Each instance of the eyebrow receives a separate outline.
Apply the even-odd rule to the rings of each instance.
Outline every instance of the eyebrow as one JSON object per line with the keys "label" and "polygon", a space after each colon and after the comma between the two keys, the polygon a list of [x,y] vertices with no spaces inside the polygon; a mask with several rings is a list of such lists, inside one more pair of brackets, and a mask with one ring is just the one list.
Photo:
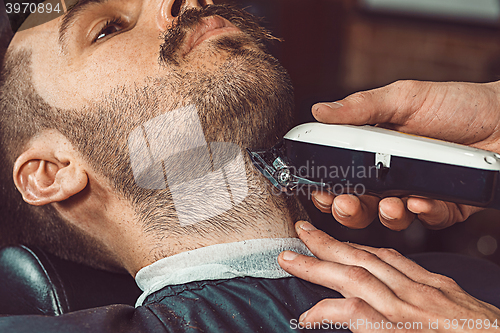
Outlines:
{"label": "eyebrow", "polygon": [[62,20],[59,30],[59,41],[63,49],[65,49],[67,44],[67,35],[70,28],[74,25],[78,18],[83,13],[91,7],[102,4],[109,0],[80,0],[75,4],[67,11]]}

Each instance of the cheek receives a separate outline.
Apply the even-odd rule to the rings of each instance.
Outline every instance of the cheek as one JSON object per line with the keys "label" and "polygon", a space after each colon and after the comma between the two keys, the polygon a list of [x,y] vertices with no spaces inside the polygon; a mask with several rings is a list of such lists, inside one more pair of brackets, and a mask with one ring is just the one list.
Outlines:
{"label": "cheek", "polygon": [[158,63],[158,55],[160,42],[158,38],[144,40],[144,38],[123,37],[117,36],[106,41],[92,52],[82,56],[80,61],[75,61],[67,66],[49,66],[50,68],[44,75],[43,83],[41,89],[46,100],[51,105],[62,108],[80,108],[92,101],[99,100],[102,96],[107,95],[115,88],[123,86],[130,86],[136,83],[141,87],[146,77],[154,77],[158,75],[161,69]]}
{"label": "cheek", "polygon": [[84,65],[84,71],[89,77],[99,82],[100,78],[106,79],[99,84],[103,87],[114,87],[125,83],[142,82],[144,78],[158,73],[160,69],[158,62],[160,43],[158,38],[151,38],[145,39],[138,36],[125,37],[117,36],[108,40],[104,46],[96,50],[88,59]]}

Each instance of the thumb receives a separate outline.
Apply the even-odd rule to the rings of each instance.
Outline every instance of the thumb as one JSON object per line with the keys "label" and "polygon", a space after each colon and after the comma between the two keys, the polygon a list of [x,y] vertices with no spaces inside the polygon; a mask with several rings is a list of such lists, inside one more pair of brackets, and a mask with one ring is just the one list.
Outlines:
{"label": "thumb", "polygon": [[417,110],[415,100],[411,97],[415,95],[415,91],[423,89],[419,85],[423,83],[412,81],[399,81],[389,85],[368,91],[360,92],[351,95],[340,101],[329,103],[321,103],[315,104],[312,108],[313,115],[319,122],[334,124],[348,124],[357,125],[391,123],[397,125],[402,125]]}

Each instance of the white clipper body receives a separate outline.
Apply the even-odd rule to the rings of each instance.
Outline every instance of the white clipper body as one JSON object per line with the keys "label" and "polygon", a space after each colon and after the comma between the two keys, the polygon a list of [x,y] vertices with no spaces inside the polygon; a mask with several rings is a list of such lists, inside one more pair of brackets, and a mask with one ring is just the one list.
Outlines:
{"label": "white clipper body", "polygon": [[268,150],[249,152],[255,166],[277,187],[284,191],[296,190],[301,185],[321,187],[338,195],[343,193],[370,194],[382,197],[416,195],[453,202],[500,209],[500,191],[499,186],[500,154],[460,145],[371,126],[332,125],[317,123],[307,123],[298,126],[289,131],[280,143]]}

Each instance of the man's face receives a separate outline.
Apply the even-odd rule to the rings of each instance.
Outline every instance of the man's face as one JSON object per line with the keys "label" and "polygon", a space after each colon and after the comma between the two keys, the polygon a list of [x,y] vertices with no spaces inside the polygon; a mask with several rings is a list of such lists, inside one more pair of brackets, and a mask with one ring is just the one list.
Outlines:
{"label": "man's face", "polygon": [[[179,16],[175,9],[178,3],[174,1],[109,0],[105,1],[88,1],[65,17],[16,35],[13,46],[31,50],[32,80],[35,92],[56,111],[62,121],[54,126],[71,140],[96,170],[111,180],[115,187],[133,203],[139,216],[150,216],[158,226],[172,217],[171,198],[168,192],[140,188],[133,180],[127,141],[133,130],[162,115],[189,106],[196,108],[206,142],[232,142],[245,147],[263,147],[273,143],[289,128],[292,105],[291,87],[287,75],[275,60],[264,51],[262,42],[270,37],[247,14],[220,6],[212,6],[202,9],[197,2],[189,0]],[[180,127],[192,123],[177,119]],[[163,142],[166,147],[175,142]]]}
{"label": "man's face", "polygon": [[[27,47],[32,50],[33,82],[36,90],[44,100],[52,106],[67,109],[79,109],[100,98],[115,87],[126,86],[142,81],[148,77],[160,77],[165,72],[158,64],[158,54],[162,40],[158,37],[169,28],[175,19],[171,11],[174,1],[110,0],[112,1],[79,1],[86,4],[77,9],[73,9],[66,19],[61,18],[16,35],[14,44]],[[228,27],[225,34],[238,34],[237,30]],[[202,47],[191,54],[204,53],[207,49]]]}
{"label": "man's face", "polygon": [[[202,10],[197,0],[82,0],[64,16],[48,23],[17,34],[12,44],[17,49],[28,49],[31,53],[31,80],[37,94],[52,107],[68,110],[83,110],[104,100],[112,99],[121,90],[131,93],[144,87],[155,90],[162,95],[158,100],[161,113],[190,104],[211,103],[214,108],[220,108],[217,97],[224,102],[231,102],[230,109],[243,110],[241,97],[249,103],[262,102],[259,108],[266,111],[265,115],[253,114],[251,124],[254,129],[256,121],[272,118],[271,112],[289,112],[289,105],[273,105],[272,101],[251,99],[256,95],[270,98],[279,93],[290,94],[291,88],[280,65],[264,51],[263,42],[272,38],[248,14],[230,9],[224,6],[211,6]],[[228,117],[213,109],[204,114],[199,113],[201,118]],[[281,92],[269,91],[268,84],[278,86]],[[239,92],[241,96],[229,95],[229,100],[224,95],[229,92]],[[229,137],[236,140],[233,132]],[[261,131],[262,136],[270,131]]]}

